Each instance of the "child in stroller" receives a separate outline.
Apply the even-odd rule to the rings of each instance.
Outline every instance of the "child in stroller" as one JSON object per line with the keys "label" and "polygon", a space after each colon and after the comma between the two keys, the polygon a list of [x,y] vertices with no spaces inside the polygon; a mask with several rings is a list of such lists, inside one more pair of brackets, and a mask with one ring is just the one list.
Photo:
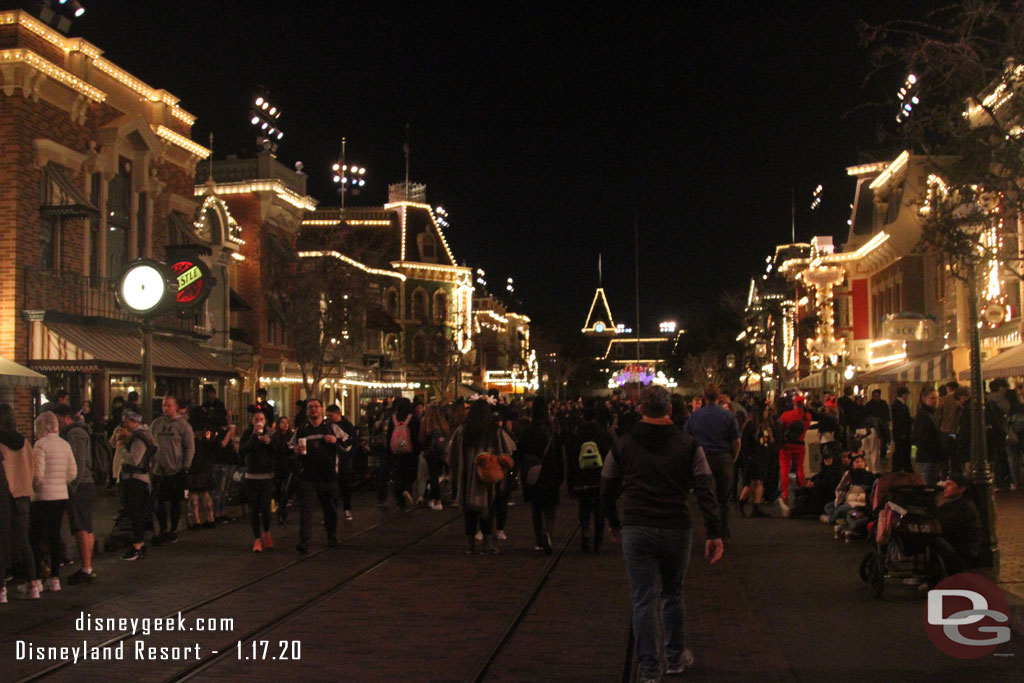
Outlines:
{"label": "child in stroller", "polygon": [[886,579],[899,578],[910,584],[923,584],[933,586],[947,574],[942,557],[933,551],[933,541],[941,533],[936,503],[941,489],[923,485],[897,485],[889,488],[884,506],[880,511],[874,531],[875,546],[863,559],[860,569],[861,578],[870,586],[874,596],[881,599]]}

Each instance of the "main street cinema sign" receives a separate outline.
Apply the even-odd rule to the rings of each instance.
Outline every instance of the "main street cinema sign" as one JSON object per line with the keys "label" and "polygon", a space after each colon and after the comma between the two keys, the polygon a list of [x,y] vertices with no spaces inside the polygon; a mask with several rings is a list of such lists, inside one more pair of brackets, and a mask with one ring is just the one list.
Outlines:
{"label": "main street cinema sign", "polygon": [[883,320],[881,338],[897,341],[934,341],[937,337],[938,330],[935,321],[927,318],[897,318]]}
{"label": "main street cinema sign", "polygon": [[171,269],[177,280],[178,287],[175,301],[177,308],[193,308],[202,304],[209,295],[214,285],[214,280],[207,265],[200,258],[183,258],[171,264]]}

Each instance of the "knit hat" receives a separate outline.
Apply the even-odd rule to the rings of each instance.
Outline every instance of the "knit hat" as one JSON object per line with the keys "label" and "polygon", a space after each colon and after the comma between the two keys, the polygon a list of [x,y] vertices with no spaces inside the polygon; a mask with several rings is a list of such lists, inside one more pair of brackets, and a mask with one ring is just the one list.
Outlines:
{"label": "knit hat", "polygon": [[141,424],[143,420],[140,414],[134,411],[127,410],[122,413],[122,418],[133,422]]}

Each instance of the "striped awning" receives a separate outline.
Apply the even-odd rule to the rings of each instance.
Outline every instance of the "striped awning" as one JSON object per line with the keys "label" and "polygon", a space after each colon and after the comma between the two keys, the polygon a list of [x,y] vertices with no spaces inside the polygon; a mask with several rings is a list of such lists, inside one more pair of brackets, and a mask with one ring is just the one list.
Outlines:
{"label": "striped awning", "polygon": [[[1024,343],[1003,351],[982,363],[982,379],[989,379],[1015,377],[1024,377]],[[960,372],[959,376],[960,380],[970,380],[970,370],[968,369]]]}
{"label": "striped awning", "polygon": [[42,387],[46,386],[47,380],[46,376],[32,370],[1,356],[0,357],[0,388],[8,389],[22,386],[29,387]]}
{"label": "striped awning", "polygon": [[954,376],[951,355],[947,350],[919,358],[899,361],[861,374],[858,378],[859,382],[865,384],[923,382],[941,382],[951,380]]}
{"label": "striped awning", "polygon": [[[32,368],[41,371],[76,371],[89,372],[104,368],[141,372],[141,337],[133,330],[52,322],[45,322],[41,338],[35,344],[29,363]],[[154,371],[161,375],[178,376],[203,376],[236,377],[238,372],[220,361],[192,340],[154,335],[152,350]]]}
{"label": "striped awning", "polygon": [[825,387],[824,378],[824,371],[818,371],[801,378],[796,382],[796,386],[801,389],[821,389]]}

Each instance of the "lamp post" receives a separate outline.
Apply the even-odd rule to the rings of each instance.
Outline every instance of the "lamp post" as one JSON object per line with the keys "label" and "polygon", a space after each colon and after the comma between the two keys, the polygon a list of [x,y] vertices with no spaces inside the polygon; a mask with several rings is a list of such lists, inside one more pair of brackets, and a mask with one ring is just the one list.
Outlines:
{"label": "lamp post", "polygon": [[347,188],[351,187],[355,196],[365,184],[366,167],[346,164],[346,140],[343,136],[339,161],[332,166],[334,182],[338,184],[338,190],[340,197],[341,220],[343,220],[343,214],[345,206],[345,197]]}

